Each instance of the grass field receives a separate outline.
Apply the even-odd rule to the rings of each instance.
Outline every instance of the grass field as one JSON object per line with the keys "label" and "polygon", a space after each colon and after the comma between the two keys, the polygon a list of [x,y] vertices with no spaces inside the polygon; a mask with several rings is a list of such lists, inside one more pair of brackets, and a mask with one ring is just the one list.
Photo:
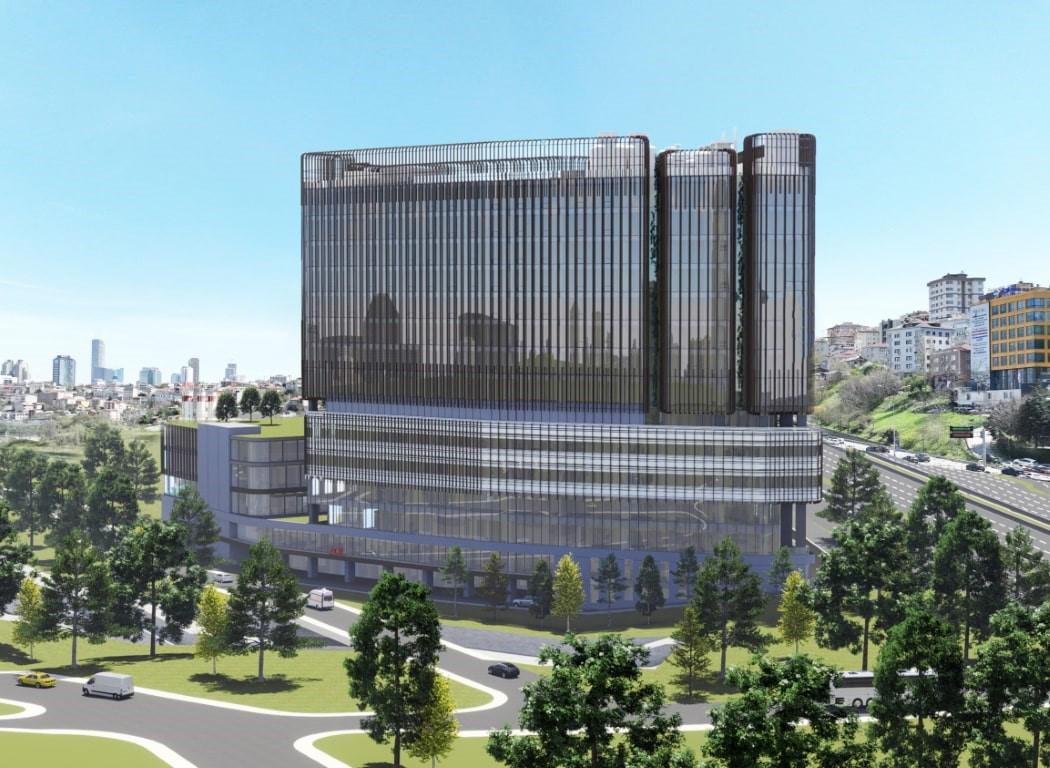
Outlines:
{"label": "grass field", "polygon": [[0,752],[3,756],[4,766],[53,766],[68,765],[80,768],[165,768],[168,764],[145,749],[134,744],[106,738],[45,734],[6,733],[0,732]]}
{"label": "grass field", "polygon": [[[356,711],[359,707],[347,695],[347,678],[342,663],[348,652],[342,650],[306,649],[290,660],[271,653],[266,656],[266,681],[255,683],[256,655],[226,657],[218,661],[218,675],[211,675],[211,663],[193,658],[191,647],[162,646],[156,659],[148,659],[148,645],[112,640],[94,646],[81,639],[78,643],[78,669],[70,667],[70,640],[35,645],[35,659],[30,659],[23,650],[11,644],[13,622],[3,621],[0,625],[0,670],[32,669],[67,675],[85,676],[102,670],[133,675],[137,686],[285,711],[310,712]],[[486,693],[450,680],[457,708],[473,707],[490,701]]]}
{"label": "grass field", "polygon": [[[344,735],[328,737],[315,742],[316,747],[354,768],[389,768],[392,764],[392,744],[378,744],[366,735]],[[471,737],[458,737],[451,753],[437,763],[454,768],[499,768],[504,764],[498,763],[485,752],[487,737]],[[683,736],[685,742],[696,754],[706,735],[701,732],[685,732]],[[401,763],[403,768],[430,768],[430,760],[421,761],[414,759],[403,749]]]}
{"label": "grass field", "polygon": [[0,716],[4,716],[14,714],[21,712],[23,708],[14,705],[10,705],[5,703],[0,703]]}

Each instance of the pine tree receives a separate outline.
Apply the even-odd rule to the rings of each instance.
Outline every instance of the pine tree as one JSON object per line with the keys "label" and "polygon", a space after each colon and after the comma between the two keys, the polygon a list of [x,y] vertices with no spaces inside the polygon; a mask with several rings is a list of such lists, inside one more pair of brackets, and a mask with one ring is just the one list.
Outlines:
{"label": "pine tree", "polygon": [[509,578],[505,572],[505,566],[499,553],[493,552],[483,570],[482,583],[478,591],[483,600],[492,608],[500,608],[506,605]]}
{"label": "pine tree", "polygon": [[654,612],[665,604],[661,575],[654,558],[648,554],[643,561],[635,584],[636,604],[636,609],[647,618],[647,624],[651,624],[651,619]]}
{"label": "pine tree", "polygon": [[125,465],[129,476],[136,491],[137,497],[141,502],[150,503],[157,499],[157,492],[160,475],[156,460],[152,456],[144,442],[140,440],[133,440],[128,444],[125,456]]}
{"label": "pine tree", "polygon": [[685,682],[689,698],[693,696],[697,680],[707,672],[710,665],[710,654],[718,647],[714,636],[705,630],[695,609],[691,606],[687,606],[684,611],[682,620],[677,624],[671,637],[675,644],[670,657],[671,663],[681,670],[680,683]]}
{"label": "pine tree", "polygon": [[418,760],[430,759],[434,768],[438,759],[443,757],[451,751],[459,731],[459,725],[454,714],[454,703],[448,680],[442,675],[436,675],[429,695],[420,715],[420,725],[414,741],[408,745],[408,753]]}
{"label": "pine tree", "polygon": [[44,577],[43,597],[44,629],[47,639],[71,638],[71,666],[76,669],[78,640],[82,635],[92,643],[103,643],[111,624],[112,584],[109,570],[103,557],[82,532],[74,530],[56,549],[51,573]]}
{"label": "pine tree", "polygon": [[727,538],[715,547],[713,555],[705,559],[698,574],[693,605],[706,632],[717,634],[720,651],[720,683],[725,681],[727,649],[733,645],[753,649],[763,648],[767,640],[755,623],[765,603],[760,579],[741,558],[740,549],[732,539]]}
{"label": "pine tree", "polygon": [[770,595],[774,599],[781,594],[787,577],[795,570],[794,564],[792,561],[790,548],[782,545],[777,551],[767,576]]}
{"label": "pine tree", "polygon": [[676,566],[672,572],[673,582],[681,589],[677,594],[684,597],[687,601],[691,599],[692,591],[700,565],[696,555],[695,547],[689,546],[680,552]]}
{"label": "pine tree", "polygon": [[811,605],[810,588],[798,570],[790,572],[785,582],[782,599],[778,609],[780,616],[777,625],[784,642],[793,642],[795,646],[795,655],[797,656],[800,641],[808,639],[813,635],[815,623],[815,614]]}
{"label": "pine tree", "polygon": [[34,559],[29,545],[17,543],[16,533],[10,519],[10,511],[6,502],[0,497],[0,615],[3,614],[4,607],[14,599],[24,578],[24,567]]}
{"label": "pine tree", "polygon": [[1044,558],[1042,552],[1034,547],[1032,536],[1022,526],[1017,526],[1005,536],[1002,553],[1006,575],[1007,598],[1012,601],[1031,608],[1040,607],[1050,596],[1050,564]]}
{"label": "pine tree", "polygon": [[545,618],[551,613],[553,598],[553,577],[548,564],[546,560],[541,559],[536,562],[533,574],[530,578],[528,586],[528,594],[534,602],[530,608],[530,612],[533,617],[541,620]]}
{"label": "pine tree", "polygon": [[17,645],[29,647],[29,657],[33,657],[34,644],[46,639],[45,620],[42,591],[33,578],[26,577],[22,582],[17,595],[18,607],[18,617],[13,628],[12,641]]}
{"label": "pine tree", "polygon": [[180,489],[171,511],[170,520],[183,526],[185,533],[185,540],[188,548],[194,555],[196,563],[204,568],[208,568],[215,559],[213,545],[218,541],[220,530],[212,512],[194,485],[187,484]]}
{"label": "pine tree", "polygon": [[228,607],[230,648],[236,652],[245,654],[255,648],[258,658],[258,682],[264,681],[264,659],[266,650],[275,650],[283,657],[295,656],[299,647],[295,621],[303,614],[306,599],[300,591],[296,577],[283,563],[280,552],[268,541],[264,539],[251,546],[248,557],[242,562],[237,584],[231,592]]}
{"label": "pine tree", "polygon": [[933,551],[946,525],[965,509],[965,502],[957,487],[943,476],[933,476],[919,491],[905,519],[906,544],[916,589],[928,586],[933,562]]}
{"label": "pine tree", "polygon": [[200,629],[194,651],[194,656],[213,661],[213,676],[216,672],[216,659],[228,653],[228,632],[229,624],[227,596],[210,584],[204,588],[197,606],[197,623]]}
{"label": "pine tree", "polygon": [[449,550],[445,566],[440,570],[447,582],[451,582],[454,605],[454,617],[458,617],[458,597],[461,586],[467,581],[468,573],[466,561],[459,546],[454,546]]}
{"label": "pine tree", "polygon": [[626,588],[626,582],[623,578],[615,555],[610,553],[607,557],[600,561],[598,570],[592,574],[591,579],[599,594],[599,603],[605,603],[607,607],[607,616],[608,622],[611,626],[611,606],[620,599]]}
{"label": "pine tree", "polygon": [[878,471],[865,454],[849,448],[844,458],[839,461],[832,474],[831,487],[825,494],[827,505],[823,515],[832,522],[839,523],[862,516],[870,511],[873,505],[884,499],[887,495],[880,479]]}
{"label": "pine tree", "polygon": [[139,505],[136,490],[130,478],[123,468],[104,466],[98,470],[91,483],[87,495],[84,519],[85,530],[94,545],[105,551],[109,550],[124,529],[134,524],[139,514]]}
{"label": "pine tree", "polygon": [[0,488],[3,492],[3,496],[12,510],[16,513],[19,530],[28,531],[30,548],[35,548],[35,534],[46,526],[48,515],[42,509],[40,490],[49,462],[48,457],[26,448],[16,450],[8,456],[4,476],[0,478]]}
{"label": "pine tree", "polygon": [[584,603],[585,597],[582,576],[579,566],[569,553],[560,558],[554,575],[553,588],[552,615],[566,618],[566,632],[570,632],[570,619],[579,613]]}

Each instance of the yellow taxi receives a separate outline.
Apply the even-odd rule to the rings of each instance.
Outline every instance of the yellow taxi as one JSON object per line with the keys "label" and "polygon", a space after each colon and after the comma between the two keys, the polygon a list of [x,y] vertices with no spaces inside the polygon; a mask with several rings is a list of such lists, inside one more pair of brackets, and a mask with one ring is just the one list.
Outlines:
{"label": "yellow taxi", "polygon": [[17,678],[17,684],[22,686],[38,688],[50,688],[56,685],[57,679],[46,673],[40,672],[30,672]]}

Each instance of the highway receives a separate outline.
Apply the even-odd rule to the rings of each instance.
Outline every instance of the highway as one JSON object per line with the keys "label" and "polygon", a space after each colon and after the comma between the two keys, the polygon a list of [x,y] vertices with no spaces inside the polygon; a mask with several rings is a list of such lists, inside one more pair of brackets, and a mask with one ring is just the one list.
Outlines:
{"label": "highway", "polygon": [[[915,500],[919,490],[929,477],[938,474],[945,476],[962,489],[968,506],[986,518],[1001,537],[1018,525],[1026,527],[1033,538],[1035,546],[1050,558],[1050,484],[1031,478],[1020,478],[1003,475],[996,471],[976,472],[965,470],[965,464],[944,459],[934,459],[929,462],[916,464],[890,454],[866,454],[879,470],[882,481],[898,510],[905,514]],[[808,537],[813,544],[825,548],[831,545],[830,537],[833,526],[817,514],[825,505],[811,505],[807,519]],[[864,450],[866,443],[848,441],[840,445],[824,443],[824,474],[828,481],[847,448]]]}

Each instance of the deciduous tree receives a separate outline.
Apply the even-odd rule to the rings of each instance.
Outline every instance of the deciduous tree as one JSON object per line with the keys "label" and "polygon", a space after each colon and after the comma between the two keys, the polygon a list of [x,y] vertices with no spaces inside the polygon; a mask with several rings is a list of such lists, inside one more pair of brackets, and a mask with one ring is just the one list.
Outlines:
{"label": "deciduous tree", "polygon": [[486,750],[494,759],[513,768],[584,768],[613,768],[617,766],[690,766],[694,763],[681,747],[680,716],[663,714],[663,691],[658,685],[643,682],[640,668],[648,660],[649,651],[615,635],[605,635],[592,642],[577,636],[567,637],[568,650],[547,646],[540,653],[541,662],[552,664],[551,674],[523,687],[524,702],[519,715],[520,727],[531,735],[513,736],[508,727],[491,733]]}
{"label": "deciduous tree", "polygon": [[620,600],[626,588],[626,582],[622,577],[617,558],[611,552],[607,557],[599,561],[598,570],[592,573],[591,579],[598,592],[598,602],[607,604],[607,621],[611,624],[611,608],[614,603]]}
{"label": "deciduous tree", "polygon": [[416,738],[407,748],[410,755],[419,760],[430,759],[433,768],[438,760],[450,752],[458,735],[459,725],[454,714],[454,703],[448,681],[443,675],[435,675],[428,697],[421,714],[421,720]]}
{"label": "deciduous tree", "polygon": [[197,623],[200,629],[195,646],[195,656],[212,661],[214,675],[216,673],[216,660],[229,652],[228,644],[229,634],[228,597],[211,585],[206,585],[202,592],[197,607]]}
{"label": "deciduous tree", "polygon": [[[197,604],[204,581],[204,571],[197,565],[187,565],[190,561],[185,532],[179,523],[142,520],[124,533],[111,554],[111,569],[115,582],[115,622],[121,629],[121,634],[136,642],[144,631],[149,635],[151,659],[156,656],[157,639],[176,642],[180,641],[184,631],[194,620]],[[158,611],[165,617],[162,625],[157,623]]]}
{"label": "deciduous tree", "polygon": [[833,669],[802,654],[782,662],[762,657],[752,667],[731,669],[730,680],[740,691],[740,695],[711,712],[712,729],[704,748],[705,753],[718,759],[724,768],[808,768],[812,758],[822,746],[838,740],[840,729],[836,716],[828,708]]}
{"label": "deciduous tree", "polygon": [[18,618],[13,627],[12,640],[17,645],[29,647],[29,657],[33,657],[34,645],[46,639],[47,635],[43,602],[42,591],[33,578],[25,577],[17,593],[18,609]]}
{"label": "deciduous tree", "polygon": [[104,641],[111,622],[112,585],[109,570],[104,559],[85,534],[74,530],[56,549],[51,572],[44,579],[43,595],[44,617],[44,634],[48,639],[71,638],[71,666],[76,668],[78,639],[83,636],[91,643],[100,643]]}
{"label": "deciduous tree", "polygon": [[282,561],[280,553],[270,542],[264,539],[253,545],[242,564],[237,584],[231,592],[228,607],[228,644],[231,650],[241,653],[256,651],[258,660],[258,681],[264,681],[264,659],[266,650],[273,650],[283,657],[295,657],[299,646],[295,622],[303,613],[306,599],[300,591],[296,578]]}
{"label": "deciduous tree", "polygon": [[732,539],[726,538],[714,548],[713,555],[704,560],[698,575],[693,603],[705,631],[716,636],[720,651],[719,681],[725,682],[727,648],[734,646],[756,649],[763,647],[768,639],[758,628],[756,621],[764,605],[760,579],[742,560],[739,548]]}
{"label": "deciduous tree", "polygon": [[242,412],[247,413],[249,417],[249,421],[252,421],[252,416],[254,411],[258,410],[261,403],[261,397],[257,388],[252,385],[242,390],[239,407]]}
{"label": "deciduous tree", "polygon": [[796,657],[800,642],[813,636],[816,618],[812,605],[811,589],[800,572],[796,570],[789,574],[784,587],[782,599],[778,608],[779,617],[778,629],[784,641],[794,643]]}
{"label": "deciduous tree", "polygon": [[220,394],[216,403],[216,418],[223,422],[227,422],[232,418],[236,418],[239,414],[239,410],[236,397],[234,393],[229,391],[225,391]]}
{"label": "deciduous tree", "polygon": [[361,707],[371,710],[374,714],[362,720],[362,726],[377,743],[384,743],[393,737],[393,766],[400,768],[402,746],[412,748],[420,737],[426,711],[435,682],[437,658],[441,647],[439,620],[428,590],[422,585],[409,582],[400,574],[384,573],[371,592],[358,620],[349,631],[355,654],[344,661],[349,678],[350,694]]}
{"label": "deciduous tree", "polygon": [[273,417],[281,413],[282,403],[280,394],[275,389],[267,389],[263,394],[259,406],[260,415],[265,418],[269,418],[269,423],[273,425]]}
{"label": "deciduous tree", "polygon": [[446,562],[441,572],[447,582],[451,584],[454,604],[454,616],[458,616],[458,596],[461,588],[468,578],[468,571],[466,561],[459,546],[453,546],[448,552]]}
{"label": "deciduous tree", "polygon": [[570,624],[571,618],[579,613],[583,606],[585,597],[582,576],[578,565],[570,554],[565,554],[560,559],[556,568],[553,581],[553,591],[552,614],[559,617],[564,617],[566,621],[566,632],[570,632]]}
{"label": "deciduous tree", "polygon": [[654,558],[648,554],[643,560],[635,583],[636,609],[647,618],[647,624],[651,624],[651,619],[654,612],[665,604],[661,575]]}

